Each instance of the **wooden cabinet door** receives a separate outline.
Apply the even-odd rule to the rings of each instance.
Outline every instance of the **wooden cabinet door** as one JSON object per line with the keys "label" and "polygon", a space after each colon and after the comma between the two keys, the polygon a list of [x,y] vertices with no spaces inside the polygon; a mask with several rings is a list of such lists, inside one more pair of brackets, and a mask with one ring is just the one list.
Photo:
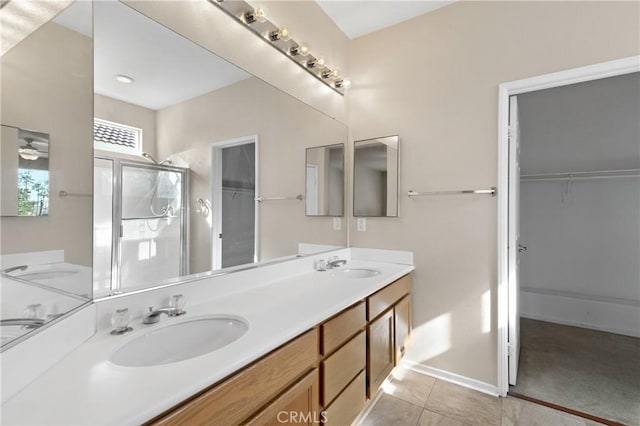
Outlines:
{"label": "wooden cabinet door", "polygon": [[372,397],[394,367],[394,354],[395,350],[394,341],[394,320],[393,309],[390,309],[368,325],[368,359],[367,370],[369,381],[368,397]]}
{"label": "wooden cabinet door", "polygon": [[246,424],[251,426],[274,425],[280,426],[284,424],[305,425],[309,426],[319,424],[321,420],[321,413],[319,407],[319,376],[318,369],[315,369],[290,388],[283,394],[263,409],[251,420]]}
{"label": "wooden cabinet door", "polygon": [[394,310],[395,343],[395,361],[394,365],[398,364],[403,356],[410,342],[411,326],[411,295],[407,295],[395,305]]}

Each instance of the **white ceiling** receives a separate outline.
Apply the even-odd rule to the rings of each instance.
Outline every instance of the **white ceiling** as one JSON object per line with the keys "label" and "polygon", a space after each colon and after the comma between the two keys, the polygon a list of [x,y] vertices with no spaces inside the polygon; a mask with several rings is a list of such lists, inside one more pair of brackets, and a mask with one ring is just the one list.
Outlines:
{"label": "white ceiling", "polygon": [[[161,109],[208,92],[216,90],[250,77],[247,73],[201,47],[117,1],[96,1],[94,5],[94,91],[99,94],[155,110]],[[56,18],[57,22],[79,32],[87,32],[86,23],[91,21],[91,9],[86,7],[86,2],[76,2]],[[115,76],[120,74],[132,77],[136,81],[131,84],[123,84],[116,81]]]}
{"label": "white ceiling", "polygon": [[319,5],[344,33],[351,39],[388,27],[453,3],[455,0],[440,1],[424,0],[387,1],[381,0],[357,1],[347,0],[316,0]]}

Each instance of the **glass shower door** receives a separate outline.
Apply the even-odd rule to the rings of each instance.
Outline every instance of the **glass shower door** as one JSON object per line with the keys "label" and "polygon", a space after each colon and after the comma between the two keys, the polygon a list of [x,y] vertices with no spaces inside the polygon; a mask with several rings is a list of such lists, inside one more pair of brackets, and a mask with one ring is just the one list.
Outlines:
{"label": "glass shower door", "polygon": [[146,165],[123,162],[121,170],[121,213],[119,247],[119,281],[118,290],[136,288],[178,277],[187,273],[186,266],[185,228],[186,222],[184,200],[185,170],[163,165]]}

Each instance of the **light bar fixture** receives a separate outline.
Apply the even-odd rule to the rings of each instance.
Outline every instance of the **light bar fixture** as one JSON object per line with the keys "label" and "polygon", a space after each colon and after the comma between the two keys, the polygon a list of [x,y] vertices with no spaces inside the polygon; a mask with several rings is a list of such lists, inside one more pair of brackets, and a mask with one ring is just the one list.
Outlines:
{"label": "light bar fixture", "polygon": [[209,2],[224,11],[235,20],[260,37],[268,44],[279,51],[310,74],[339,94],[344,95],[345,90],[351,86],[350,80],[340,76],[338,71],[327,66],[323,57],[312,54],[309,47],[306,43],[298,42],[292,38],[289,30],[286,26],[279,27],[269,20],[264,9],[252,7],[248,2],[242,0],[238,1],[209,0]]}

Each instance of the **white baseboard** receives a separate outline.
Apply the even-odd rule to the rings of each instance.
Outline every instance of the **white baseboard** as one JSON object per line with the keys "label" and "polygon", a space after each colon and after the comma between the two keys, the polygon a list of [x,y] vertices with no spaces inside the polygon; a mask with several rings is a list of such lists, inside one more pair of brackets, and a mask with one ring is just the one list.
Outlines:
{"label": "white baseboard", "polygon": [[468,388],[493,396],[499,396],[499,394],[497,386],[493,385],[467,377],[435,368],[426,366],[409,360],[403,360],[400,365],[413,371],[430,376]]}
{"label": "white baseboard", "polygon": [[586,297],[570,293],[553,292],[534,289],[522,288],[520,295],[520,313],[521,317],[579,327],[631,336],[640,338],[640,308],[635,301],[629,301],[621,299]]}

